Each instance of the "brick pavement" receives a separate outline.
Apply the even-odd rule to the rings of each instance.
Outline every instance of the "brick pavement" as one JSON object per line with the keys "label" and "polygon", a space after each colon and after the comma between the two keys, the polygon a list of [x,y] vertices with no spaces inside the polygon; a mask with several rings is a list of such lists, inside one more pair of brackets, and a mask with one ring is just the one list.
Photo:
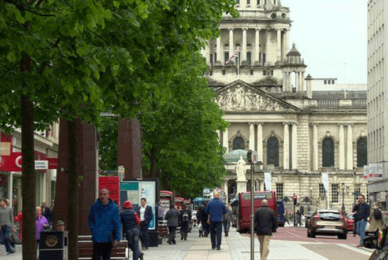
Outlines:
{"label": "brick pavement", "polygon": [[[211,245],[210,238],[198,237],[198,232],[195,227],[192,232],[188,234],[188,241],[180,241],[180,234],[177,234],[177,245],[170,245],[166,243],[167,239],[164,239],[162,244],[157,247],[150,247],[148,251],[144,251],[145,255],[144,259],[149,260],[241,260],[250,260],[250,238],[246,236],[242,236],[232,228],[228,237],[222,237],[221,251],[211,250]],[[371,255],[371,251],[361,249],[348,245],[337,245],[336,254],[332,255],[325,255],[320,249],[319,245],[330,245],[326,243],[293,241],[271,240],[270,247],[269,260],[326,260],[361,259],[356,257],[362,255],[362,259],[368,259],[368,256]],[[21,251],[21,246],[17,244],[17,253],[8,256],[4,256],[5,250],[3,245],[0,245],[0,260],[22,260]],[[258,240],[255,238],[255,259],[260,259],[259,246]],[[344,248],[344,251],[339,248],[339,246]]]}

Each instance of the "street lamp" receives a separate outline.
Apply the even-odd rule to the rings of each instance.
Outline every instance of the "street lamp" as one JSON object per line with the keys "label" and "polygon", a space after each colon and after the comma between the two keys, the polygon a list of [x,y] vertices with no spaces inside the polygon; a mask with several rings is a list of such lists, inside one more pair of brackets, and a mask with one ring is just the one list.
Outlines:
{"label": "street lamp", "polygon": [[344,199],[345,195],[344,190],[345,187],[343,181],[342,184],[342,210],[341,208],[342,215],[345,215],[345,208]]}
{"label": "street lamp", "polygon": [[309,207],[308,211],[311,211],[311,207],[313,204],[313,198],[312,193],[313,189],[314,188],[310,187],[310,196],[309,203],[310,201],[309,205],[308,209]]}

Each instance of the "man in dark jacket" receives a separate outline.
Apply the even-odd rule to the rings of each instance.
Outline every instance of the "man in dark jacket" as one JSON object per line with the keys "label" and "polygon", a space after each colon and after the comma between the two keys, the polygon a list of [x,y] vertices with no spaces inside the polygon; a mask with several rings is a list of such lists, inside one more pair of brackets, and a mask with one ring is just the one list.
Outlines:
{"label": "man in dark jacket", "polygon": [[361,247],[363,246],[363,240],[366,238],[365,231],[366,226],[367,222],[367,218],[369,217],[370,211],[370,206],[365,202],[365,198],[364,195],[358,195],[358,200],[356,204],[353,209],[353,211],[355,214],[355,218],[357,234],[361,235],[360,236],[360,241],[359,245],[356,246]]}
{"label": "man in dark jacket", "polygon": [[176,243],[175,239],[175,235],[179,220],[179,216],[180,216],[179,212],[175,209],[174,205],[172,205],[171,204],[170,209],[166,214],[165,218],[167,221],[167,225],[169,229],[169,234],[167,243],[171,245]]}
{"label": "man in dark jacket", "polygon": [[[220,194],[218,192],[214,192],[214,198],[207,205],[204,212],[209,214],[208,220],[208,224],[210,224],[210,233],[211,237],[212,249],[215,249],[216,245],[217,246],[217,250],[221,250],[220,246],[221,246],[222,225],[223,221],[223,217],[227,212],[226,208],[224,203],[219,200],[219,198]],[[217,236],[217,240],[216,242],[216,238]]]}
{"label": "man in dark jacket", "polygon": [[187,240],[188,231],[189,227],[189,223],[190,223],[192,217],[191,210],[187,209],[185,205],[182,206],[182,211],[180,212],[181,230],[181,240]]}
{"label": "man in dark jacket", "polygon": [[89,227],[92,234],[93,248],[93,260],[101,260],[101,256],[103,260],[109,260],[110,258],[112,247],[116,246],[121,237],[121,224],[119,216],[118,206],[109,198],[109,190],[105,188],[100,190],[100,197],[92,206],[89,214],[88,221]]}
{"label": "man in dark jacket", "polygon": [[127,200],[123,205],[124,210],[120,212],[120,217],[123,227],[123,232],[128,242],[128,247],[132,250],[133,254],[133,259],[136,260],[140,259],[143,260],[143,253],[139,251],[139,244],[138,246],[139,238],[139,230],[138,226],[140,225],[140,219],[136,212],[132,210],[133,206],[129,200]]}
{"label": "man in dark jacket", "polygon": [[148,250],[149,243],[149,239],[148,230],[150,222],[152,221],[153,215],[151,206],[145,204],[147,202],[146,198],[142,198],[141,201],[141,205],[138,209],[137,212],[140,217],[141,222],[140,223],[140,238],[142,245],[142,249],[144,250]]}
{"label": "man in dark jacket", "polygon": [[276,217],[273,210],[268,207],[268,202],[264,199],[261,203],[261,208],[257,209],[255,213],[255,228],[257,232],[258,238],[260,245],[260,254],[262,260],[266,260],[268,256],[269,252],[269,244],[272,233],[276,231],[277,227],[277,222]]}

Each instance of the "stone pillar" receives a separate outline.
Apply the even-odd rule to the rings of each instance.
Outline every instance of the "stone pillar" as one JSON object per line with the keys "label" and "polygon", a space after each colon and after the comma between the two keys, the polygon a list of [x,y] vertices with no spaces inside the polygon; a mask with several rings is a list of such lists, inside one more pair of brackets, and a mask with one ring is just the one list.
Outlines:
{"label": "stone pillar", "polygon": [[284,125],[284,141],[283,150],[284,154],[283,163],[283,168],[285,169],[289,169],[289,127],[288,123],[283,123]]}
{"label": "stone pillar", "polygon": [[228,180],[225,180],[224,178],[224,193],[226,196],[225,202],[228,203],[229,203],[228,194]]}
{"label": "stone pillar", "polygon": [[295,72],[295,87],[297,93],[299,90],[299,72]]}
{"label": "stone pillar", "polygon": [[229,147],[228,140],[229,140],[228,135],[228,130],[227,128],[223,134],[223,145],[226,149],[226,153],[230,152],[229,151]]}
{"label": "stone pillar", "polygon": [[303,92],[304,90],[304,72],[300,72],[300,91]]}
{"label": "stone pillar", "polygon": [[140,122],[135,117],[130,120],[124,119],[119,119],[118,142],[118,149],[117,166],[125,166],[125,178],[129,179],[138,178],[142,178],[141,169],[141,155],[141,143]]}
{"label": "stone pillar", "polygon": [[338,163],[340,171],[345,169],[345,154],[344,137],[344,126],[343,124],[339,124],[339,163]]}
{"label": "stone pillar", "polygon": [[254,62],[257,63],[259,63],[260,57],[259,58],[260,52],[260,29],[258,28],[256,28],[255,35],[255,58]]}
{"label": "stone pillar", "polygon": [[312,126],[313,128],[313,166],[313,171],[318,171],[318,128],[317,130],[318,125],[317,124],[313,124]]}
{"label": "stone pillar", "polygon": [[288,30],[286,30],[284,31],[283,48],[283,59],[285,59],[289,49],[289,34]]}
{"label": "stone pillar", "polygon": [[246,61],[247,61],[247,32],[248,28],[242,28],[242,47],[241,58],[241,62]]}
{"label": "stone pillar", "polygon": [[282,44],[281,43],[281,29],[277,29],[277,61],[281,61],[281,52],[282,54],[281,48]]}
{"label": "stone pillar", "polygon": [[348,124],[347,135],[347,170],[352,170],[353,168],[353,142],[352,129],[352,125],[350,124]]}
{"label": "stone pillar", "polygon": [[298,142],[297,137],[297,123],[293,123],[292,128],[292,169],[296,169],[298,168],[297,161],[297,146]]}
{"label": "stone pillar", "polygon": [[221,36],[217,37],[217,38],[216,42],[217,41],[216,45],[217,43],[216,52],[217,52],[216,55],[216,63],[217,61],[221,62],[222,60],[222,56],[223,56],[221,52],[222,48],[221,43]]}
{"label": "stone pillar", "polygon": [[[232,57],[233,53],[234,55],[234,48],[233,33],[234,28],[233,30],[233,28],[229,28],[229,58]],[[225,61],[226,63],[226,60]]]}
{"label": "stone pillar", "polygon": [[254,123],[248,123],[249,125],[249,150],[250,148],[253,152],[254,150],[254,143],[255,145],[254,136]]}
{"label": "stone pillar", "polygon": [[263,162],[263,129],[263,123],[258,123],[257,126],[257,146],[258,160],[262,162]]}
{"label": "stone pillar", "polygon": [[283,71],[283,92],[289,92],[289,73],[287,71]]}
{"label": "stone pillar", "polygon": [[[266,38],[266,45],[265,49],[266,59],[265,61],[267,62],[272,61],[273,57],[272,58],[271,47],[271,40],[270,42],[271,31],[268,29],[267,28],[265,32]],[[265,63],[264,64],[265,66]]]}

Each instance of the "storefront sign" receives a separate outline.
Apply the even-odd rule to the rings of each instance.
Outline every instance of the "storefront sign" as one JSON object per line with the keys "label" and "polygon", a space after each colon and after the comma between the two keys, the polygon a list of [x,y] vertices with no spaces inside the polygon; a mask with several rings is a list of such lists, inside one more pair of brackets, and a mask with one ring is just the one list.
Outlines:
{"label": "storefront sign", "polygon": [[120,204],[119,191],[120,181],[118,176],[105,176],[103,177],[99,177],[99,189],[105,188],[108,189],[110,194],[109,197],[111,199],[114,201],[116,201],[119,206]]}
{"label": "storefront sign", "polygon": [[11,152],[11,143],[9,142],[0,142],[0,156],[9,156]]}
{"label": "storefront sign", "polygon": [[46,160],[35,160],[35,170],[47,170],[48,168],[48,161]]}
{"label": "storefront sign", "polygon": [[58,158],[47,158],[48,162],[48,169],[57,169],[58,167]]}
{"label": "storefront sign", "polygon": [[[0,171],[13,172],[21,172],[22,170],[22,166],[23,162],[22,157],[22,153],[20,152],[14,152],[7,156],[2,156],[1,158],[0,167]],[[35,169],[38,170],[57,169],[58,163],[58,159],[56,158],[47,158],[47,160],[35,160]]]}

